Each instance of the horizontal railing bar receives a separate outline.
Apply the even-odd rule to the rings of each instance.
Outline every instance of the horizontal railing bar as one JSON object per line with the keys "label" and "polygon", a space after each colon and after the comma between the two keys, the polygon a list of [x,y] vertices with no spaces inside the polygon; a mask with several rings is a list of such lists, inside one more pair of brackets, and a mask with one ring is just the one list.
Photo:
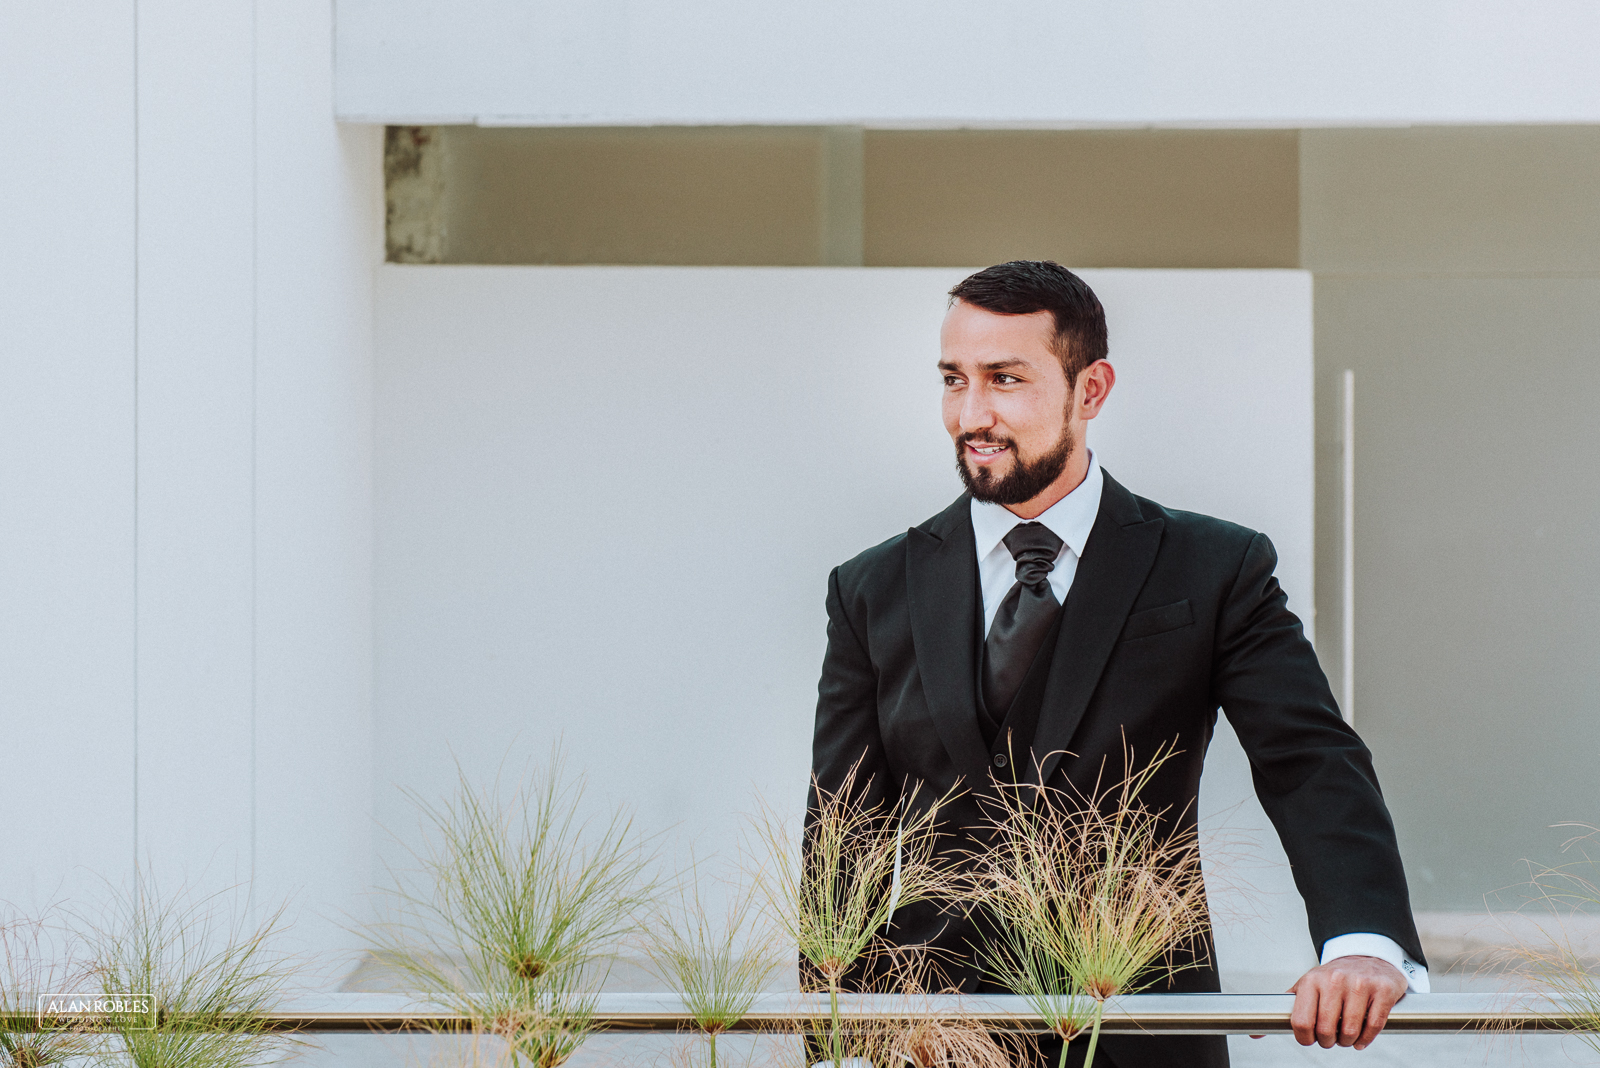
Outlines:
{"label": "horizontal railing bar", "polygon": [[[1441,1034],[1480,1031],[1570,1031],[1584,1029],[1593,1017],[1592,1004],[1555,995],[1454,993],[1407,995],[1391,1012],[1386,1033]],[[1292,994],[1141,994],[1110,999],[1101,1030],[1111,1033],[1214,1034],[1288,1034]],[[327,994],[300,996],[269,1016],[278,1029],[312,1033],[396,1032],[462,1029],[468,1018],[421,998],[400,994]],[[915,996],[843,995],[839,1011],[846,1022],[887,1018],[912,1020],[964,1016],[996,1031],[1043,1032],[1049,1028],[1025,998],[1016,996],[942,995]],[[598,1031],[660,1033],[691,1029],[692,1019],[679,995],[668,993],[598,995],[593,1018]],[[759,994],[735,1032],[793,1033],[829,1016],[826,995]]]}

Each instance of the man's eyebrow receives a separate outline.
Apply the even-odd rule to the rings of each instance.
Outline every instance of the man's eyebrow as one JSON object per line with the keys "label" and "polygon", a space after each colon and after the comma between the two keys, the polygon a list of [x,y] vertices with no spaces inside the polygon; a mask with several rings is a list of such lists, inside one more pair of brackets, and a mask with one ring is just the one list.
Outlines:
{"label": "man's eyebrow", "polygon": [[[1014,357],[1004,359],[982,362],[977,365],[977,370],[990,372],[1030,366],[1029,361]],[[939,370],[958,371],[959,367],[954,363],[947,360],[941,360],[938,365]]]}

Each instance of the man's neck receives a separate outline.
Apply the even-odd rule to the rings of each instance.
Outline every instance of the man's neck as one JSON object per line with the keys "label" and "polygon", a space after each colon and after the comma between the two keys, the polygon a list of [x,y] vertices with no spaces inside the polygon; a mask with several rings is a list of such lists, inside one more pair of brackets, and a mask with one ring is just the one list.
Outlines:
{"label": "man's neck", "polygon": [[1090,468],[1090,454],[1086,446],[1074,449],[1060,475],[1038,495],[1020,504],[1003,506],[1023,520],[1033,520],[1058,503],[1084,482]]}

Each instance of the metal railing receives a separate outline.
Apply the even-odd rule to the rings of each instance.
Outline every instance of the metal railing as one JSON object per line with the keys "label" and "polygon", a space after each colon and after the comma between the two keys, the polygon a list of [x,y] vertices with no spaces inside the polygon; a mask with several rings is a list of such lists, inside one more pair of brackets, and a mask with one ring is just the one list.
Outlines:
{"label": "metal railing", "polygon": [[[1101,1030],[1108,1033],[1227,1034],[1289,1034],[1292,994],[1140,994],[1108,1000]],[[1385,1033],[1440,1034],[1481,1031],[1566,1032],[1581,1029],[1593,1007],[1557,995],[1452,993],[1406,995],[1391,1013]],[[346,993],[301,996],[285,1003],[270,1019],[285,1030],[320,1033],[390,1033],[463,1027],[467,1019],[409,995]],[[1049,1029],[1024,997],[1010,996],[946,995],[915,996],[847,995],[840,999],[844,1020],[968,1017],[996,1031],[1043,1032]],[[679,996],[671,993],[598,994],[594,1020],[598,1030],[612,1032],[670,1032],[688,1029],[691,1018]],[[826,995],[760,994],[736,1031],[773,1033],[806,1029],[829,1015]]]}

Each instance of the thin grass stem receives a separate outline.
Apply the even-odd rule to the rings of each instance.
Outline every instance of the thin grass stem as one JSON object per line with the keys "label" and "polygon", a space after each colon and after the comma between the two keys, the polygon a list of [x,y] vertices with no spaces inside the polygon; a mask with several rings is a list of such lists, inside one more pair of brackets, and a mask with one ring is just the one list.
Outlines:
{"label": "thin grass stem", "polygon": [[[1084,1068],[1091,1068],[1099,1037],[1104,1008],[1104,1001],[1096,1001],[1090,1035],[1085,1055]],[[1063,1045],[1063,1066],[1066,1046]]]}
{"label": "thin grass stem", "polygon": [[830,1005],[831,1039],[834,1068],[841,1068],[844,1056],[843,1049],[843,1031],[838,998],[839,992],[837,983],[830,983],[829,989]]}

